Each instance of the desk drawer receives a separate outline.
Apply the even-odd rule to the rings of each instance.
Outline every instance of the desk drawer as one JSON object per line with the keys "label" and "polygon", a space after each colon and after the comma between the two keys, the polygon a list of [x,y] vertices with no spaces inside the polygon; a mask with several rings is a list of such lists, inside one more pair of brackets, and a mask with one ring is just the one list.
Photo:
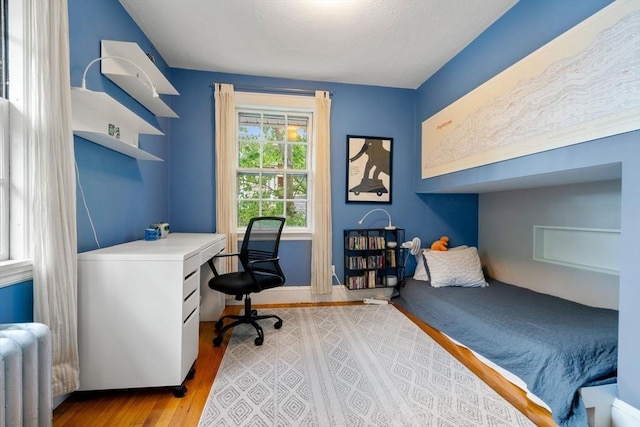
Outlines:
{"label": "desk drawer", "polygon": [[197,254],[192,256],[184,261],[183,272],[183,274],[185,278],[191,274],[193,272],[198,270],[201,264],[200,262],[200,258],[199,254]]}
{"label": "desk drawer", "polygon": [[184,380],[197,358],[199,347],[199,311],[196,307],[192,315],[183,321],[182,330],[182,340],[181,363],[181,379]]}
{"label": "desk drawer", "polygon": [[200,299],[198,293],[199,292],[193,292],[183,303],[182,318],[184,323],[197,308],[198,308]]}
{"label": "desk drawer", "polygon": [[191,294],[199,288],[200,276],[200,268],[193,272],[185,278],[183,285],[183,301],[187,299]]}
{"label": "desk drawer", "polygon": [[197,254],[185,260],[183,268],[183,276],[184,280],[183,285],[183,301],[187,299],[194,291],[194,290],[198,289],[200,278],[200,258],[198,254]]}

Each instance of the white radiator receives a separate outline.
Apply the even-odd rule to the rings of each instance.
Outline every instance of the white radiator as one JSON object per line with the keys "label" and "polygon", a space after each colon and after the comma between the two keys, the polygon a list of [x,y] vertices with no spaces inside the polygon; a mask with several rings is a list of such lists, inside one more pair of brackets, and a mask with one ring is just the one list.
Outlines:
{"label": "white radiator", "polygon": [[0,324],[0,427],[50,427],[52,423],[51,367],[52,355],[51,332],[46,325],[38,323],[16,323],[12,324]]}

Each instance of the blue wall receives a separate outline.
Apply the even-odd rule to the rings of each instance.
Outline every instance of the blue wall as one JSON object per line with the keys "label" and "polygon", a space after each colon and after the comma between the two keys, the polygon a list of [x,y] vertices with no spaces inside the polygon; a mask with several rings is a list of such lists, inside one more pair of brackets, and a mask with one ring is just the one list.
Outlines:
{"label": "blue wall", "polygon": [[[140,148],[162,158],[165,162],[139,161],[78,137],[74,138],[76,161],[79,169],[80,179],[99,242],[102,247],[143,238],[145,229],[153,222],[167,221],[169,216],[168,175],[170,161],[169,154],[169,138],[171,119],[156,117],[100,73],[100,63],[96,63],[89,70],[87,76],[87,89],[106,92],[125,106],[164,132],[165,136],[141,135],[139,141]],[[170,75],[170,71],[160,56],[151,48],[151,44],[119,3],[114,0],[68,0],[69,18],[71,86],[80,86],[83,70],[90,61],[100,56],[100,41],[104,39],[137,42],[145,52],[153,54],[157,65],[165,75]],[[78,187],[77,217],[78,221],[78,251],[83,252],[97,247],[90,225],[88,215],[82,203],[82,193]]]}
{"label": "blue wall", "polygon": [[[640,132],[636,131],[488,165],[425,180],[419,179],[420,159],[417,155],[413,167],[417,172],[415,184],[416,191],[426,193],[448,191],[470,184],[492,183],[510,179],[612,164],[622,164],[621,221],[621,272],[620,276],[618,386],[619,398],[636,408],[640,408],[640,335],[637,330],[640,320],[640,288],[638,281],[640,266],[637,261],[640,254]],[[416,152],[420,153],[420,128],[421,122],[540,47],[609,4],[608,0],[554,1],[522,0],[417,90]]]}
{"label": "blue wall", "polygon": [[0,323],[29,322],[33,322],[33,280],[23,282],[0,288]]}
{"label": "blue wall", "polygon": [[[239,84],[333,90],[331,142],[334,232],[333,256],[338,275],[342,277],[342,232],[343,228],[358,227],[357,220],[372,207],[385,207],[391,214],[395,225],[406,228],[407,239],[416,235],[429,242],[444,234],[449,235],[453,244],[477,244],[477,199],[476,195],[438,196],[430,203],[425,203],[433,196],[419,196],[412,190],[413,176],[409,168],[414,156],[416,92],[412,90],[263,78],[175,69],[169,69],[147,39],[118,2],[111,0],[69,0],[69,15],[72,86],[79,86],[84,66],[100,54],[100,39],[135,41],[146,51],[153,53],[159,66],[181,95],[163,97],[179,115],[179,119],[158,119],[101,74],[97,63],[89,70],[87,88],[106,92],[164,132],[166,136],[140,135],[140,147],[162,158],[165,162],[138,161],[76,137],[75,148],[81,183],[101,247],[142,238],[144,229],[152,222],[169,220],[173,232],[215,232],[214,110],[211,84],[215,81]],[[346,178],[346,134],[393,137],[393,205],[346,204],[344,190]],[[284,241],[280,248],[288,285],[308,285],[310,281],[310,241]],[[82,194],[78,188],[78,251],[83,252],[97,247],[81,198]],[[367,226],[384,226],[383,218],[372,217]]]}
{"label": "blue wall", "polygon": [[[173,82],[181,95],[172,105],[181,118],[171,125],[171,207],[170,216],[172,231],[211,231],[215,229],[214,136],[215,132],[212,82],[218,82],[244,85],[328,90],[333,92],[331,118],[331,159],[333,242],[333,256],[337,274],[342,277],[343,242],[342,231],[346,228],[359,228],[358,220],[372,208],[381,207],[388,210],[395,225],[406,229],[406,238],[418,236],[428,243],[444,234],[450,236],[452,244],[477,244],[477,195],[416,195],[413,189],[413,174],[410,166],[414,157],[416,92],[412,90],[356,85],[265,78],[173,69]],[[392,155],[393,185],[392,204],[346,204],[345,199],[346,171],[346,138],[348,134],[390,137],[394,138]],[[281,246],[281,256],[288,285],[308,285],[310,281],[310,241],[284,241]],[[377,216],[373,213],[363,225],[375,227],[386,225],[386,216],[382,213]]]}

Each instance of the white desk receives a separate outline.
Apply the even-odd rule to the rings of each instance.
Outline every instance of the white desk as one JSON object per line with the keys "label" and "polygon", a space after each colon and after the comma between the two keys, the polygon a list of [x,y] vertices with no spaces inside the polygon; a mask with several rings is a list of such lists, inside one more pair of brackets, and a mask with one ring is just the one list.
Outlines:
{"label": "white desk", "polygon": [[[225,249],[226,238],[223,234],[171,233],[167,238],[154,241],[136,241],[78,254],[78,332],[80,367],[80,390],[93,390],[169,386],[176,387],[176,396],[187,390],[182,384],[189,373],[198,355],[198,344],[201,288],[207,284],[201,278],[201,268],[211,257]],[[207,288],[201,307],[217,317],[224,307],[224,296]]]}

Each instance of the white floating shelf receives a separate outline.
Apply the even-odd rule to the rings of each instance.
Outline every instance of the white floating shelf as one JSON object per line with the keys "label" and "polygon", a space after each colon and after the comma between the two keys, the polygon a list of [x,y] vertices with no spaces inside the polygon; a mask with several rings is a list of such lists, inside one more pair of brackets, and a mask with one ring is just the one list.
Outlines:
{"label": "white floating shelf", "polygon": [[[136,159],[162,161],[162,159],[138,148],[138,134],[164,135],[162,132],[141,118],[104,92],[98,92],[72,87],[71,92],[73,126],[73,134]],[[109,134],[109,124],[119,128],[120,139]]]}
{"label": "white floating shelf", "polygon": [[113,150],[134,158],[141,160],[163,161],[164,160],[140,149],[122,142],[121,140],[108,135],[95,132],[77,130],[73,133],[78,136]]}
{"label": "white floating shelf", "polygon": [[[100,72],[128,93],[141,104],[158,117],[178,118],[177,114],[165,103],[159,97],[154,99],[152,89],[146,79],[135,66],[125,61],[114,59],[102,59]],[[133,42],[101,40],[101,57],[114,56],[123,57],[135,63],[145,72],[153,83],[158,94],[179,95],[177,91],[137,44]]]}

